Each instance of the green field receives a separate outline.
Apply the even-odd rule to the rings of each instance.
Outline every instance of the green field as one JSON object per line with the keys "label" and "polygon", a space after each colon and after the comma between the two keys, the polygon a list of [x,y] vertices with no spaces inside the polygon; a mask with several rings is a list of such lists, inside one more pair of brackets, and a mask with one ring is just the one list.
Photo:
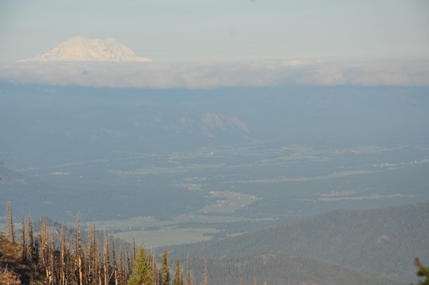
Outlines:
{"label": "green field", "polygon": [[290,178],[286,177],[281,177],[266,179],[255,180],[243,181],[238,181],[241,183],[269,183],[290,182],[300,182],[317,180],[328,179],[337,178],[352,175],[360,175],[369,173],[374,171],[362,170],[355,170],[353,171],[352,171],[335,172],[331,174],[327,175],[312,177],[294,177]]}
{"label": "green field", "polygon": [[259,199],[256,196],[239,193],[229,192],[211,192],[210,195],[219,199],[215,204],[206,206],[198,211],[177,216],[170,220],[164,221],[159,221],[151,217],[135,217],[125,220],[115,220],[101,221],[96,223],[98,229],[106,230],[115,234],[115,236],[130,242],[134,239],[139,243],[143,242],[149,247],[154,247],[197,242],[210,240],[213,234],[221,230],[206,226],[207,225],[241,222],[247,220],[254,220],[230,216],[236,210],[249,205]]}
{"label": "green field", "polygon": [[220,198],[215,204],[206,206],[198,212],[208,214],[208,213],[215,214],[231,214],[237,210],[241,208],[249,205],[259,199],[254,195],[249,195],[240,193],[230,192],[210,192],[211,196]]}
{"label": "green field", "polygon": [[167,227],[161,228],[163,229],[152,231],[133,231],[123,232],[115,234],[115,236],[130,242],[134,239],[137,244],[144,243],[147,248],[153,248],[162,246],[173,245],[188,243],[193,243],[197,242],[210,240],[212,236],[203,234],[210,234],[218,232],[219,230],[212,228],[187,228]]}

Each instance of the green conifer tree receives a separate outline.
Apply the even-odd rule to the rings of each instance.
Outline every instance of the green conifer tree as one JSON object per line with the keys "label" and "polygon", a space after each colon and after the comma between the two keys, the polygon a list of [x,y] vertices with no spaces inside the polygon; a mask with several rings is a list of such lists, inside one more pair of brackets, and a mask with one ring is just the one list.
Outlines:
{"label": "green conifer tree", "polygon": [[176,259],[176,266],[175,273],[175,277],[173,281],[173,285],[183,285],[183,275],[182,271],[180,267],[180,263],[179,260]]}
{"label": "green conifer tree", "polygon": [[418,284],[421,285],[429,285],[429,267],[425,268],[422,264],[418,258],[416,258],[414,263],[419,269],[417,272],[417,276],[425,278],[425,280],[420,280]]}
{"label": "green conifer tree", "polygon": [[161,260],[162,265],[161,270],[161,276],[160,285],[169,285],[170,283],[170,276],[168,262],[168,252],[165,250],[163,254],[162,261]]}
{"label": "green conifer tree", "polygon": [[133,269],[133,273],[130,277],[128,281],[128,285],[152,285],[152,278],[150,268],[147,262],[147,254],[145,251],[144,244],[142,243],[143,244],[139,247],[138,252],[135,259]]}

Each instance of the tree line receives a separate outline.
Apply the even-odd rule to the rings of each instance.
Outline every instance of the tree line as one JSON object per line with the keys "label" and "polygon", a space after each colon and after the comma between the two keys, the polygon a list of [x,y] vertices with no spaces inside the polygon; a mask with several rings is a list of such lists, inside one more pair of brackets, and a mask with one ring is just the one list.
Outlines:
{"label": "tree line", "polygon": [[[57,240],[56,228],[48,226],[46,218],[42,220],[41,228],[38,233],[34,233],[33,221],[31,213],[28,217],[27,224],[23,216],[21,223],[22,234],[19,238],[15,233],[12,211],[12,204],[7,202],[7,239],[13,243],[18,243],[22,244],[21,260],[23,264],[31,264],[41,272],[45,283],[49,285],[146,285],[195,285],[189,259],[187,263],[186,278],[178,259],[175,263],[174,276],[170,276],[170,271],[167,251],[164,251],[160,263],[155,250],[147,253],[143,244],[137,248],[134,241],[132,246],[119,246],[119,252],[114,237],[109,235],[105,232],[101,235],[96,229],[95,224],[89,227],[87,232],[81,231],[80,214],[78,218],[75,230],[71,233],[70,228],[62,227]],[[204,285],[208,285],[208,277],[206,268]]]}

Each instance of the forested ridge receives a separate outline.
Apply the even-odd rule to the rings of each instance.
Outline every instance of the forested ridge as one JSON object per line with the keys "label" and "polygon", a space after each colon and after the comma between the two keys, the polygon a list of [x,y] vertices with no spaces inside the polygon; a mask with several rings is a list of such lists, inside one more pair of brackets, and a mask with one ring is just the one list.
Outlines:
{"label": "forested ridge", "polygon": [[290,223],[240,235],[236,237],[193,244],[167,247],[175,258],[182,258],[188,255],[204,258],[234,258],[259,253],[280,253],[299,254],[314,257],[359,269],[365,269],[377,273],[381,273],[394,278],[409,280],[414,277],[414,268],[411,261],[417,256],[429,261],[429,202],[415,204],[395,206],[357,211],[341,210],[321,214],[301,221]]}
{"label": "forested ridge", "polygon": [[[400,280],[390,279],[367,271],[357,270],[341,265],[306,256],[280,253],[275,254],[256,254],[238,258],[224,259],[206,259],[209,275],[209,284],[254,284],[255,281],[258,284],[317,284],[321,285],[348,284],[389,284],[393,285],[398,284],[408,284]],[[204,259],[193,259],[191,261],[195,274],[196,284],[203,284]]]}

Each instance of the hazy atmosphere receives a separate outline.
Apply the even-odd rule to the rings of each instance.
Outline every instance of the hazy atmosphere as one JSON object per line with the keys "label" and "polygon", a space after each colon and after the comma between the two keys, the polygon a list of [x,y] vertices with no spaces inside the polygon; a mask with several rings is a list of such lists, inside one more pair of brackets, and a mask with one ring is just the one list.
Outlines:
{"label": "hazy atmosphere", "polygon": [[0,279],[8,284],[190,285],[251,284],[416,284],[424,280],[429,260],[429,13],[428,1],[314,1],[245,0],[241,1],[145,1],[0,1]]}
{"label": "hazy atmosphere", "polygon": [[313,1],[248,0],[230,1],[224,0],[203,2],[194,0],[174,1],[128,1],[121,3],[114,1],[64,1],[60,2],[42,1],[1,1],[0,24],[0,61],[8,63],[37,55],[72,37],[79,35],[89,38],[103,38],[110,37],[128,46],[139,55],[149,58],[156,62],[210,60],[220,61],[227,60],[252,60],[275,59],[287,60],[306,58],[359,58],[426,57],[429,49],[429,41],[428,37],[429,21],[427,14],[429,3],[423,0],[400,1],[396,0],[362,1]]}

